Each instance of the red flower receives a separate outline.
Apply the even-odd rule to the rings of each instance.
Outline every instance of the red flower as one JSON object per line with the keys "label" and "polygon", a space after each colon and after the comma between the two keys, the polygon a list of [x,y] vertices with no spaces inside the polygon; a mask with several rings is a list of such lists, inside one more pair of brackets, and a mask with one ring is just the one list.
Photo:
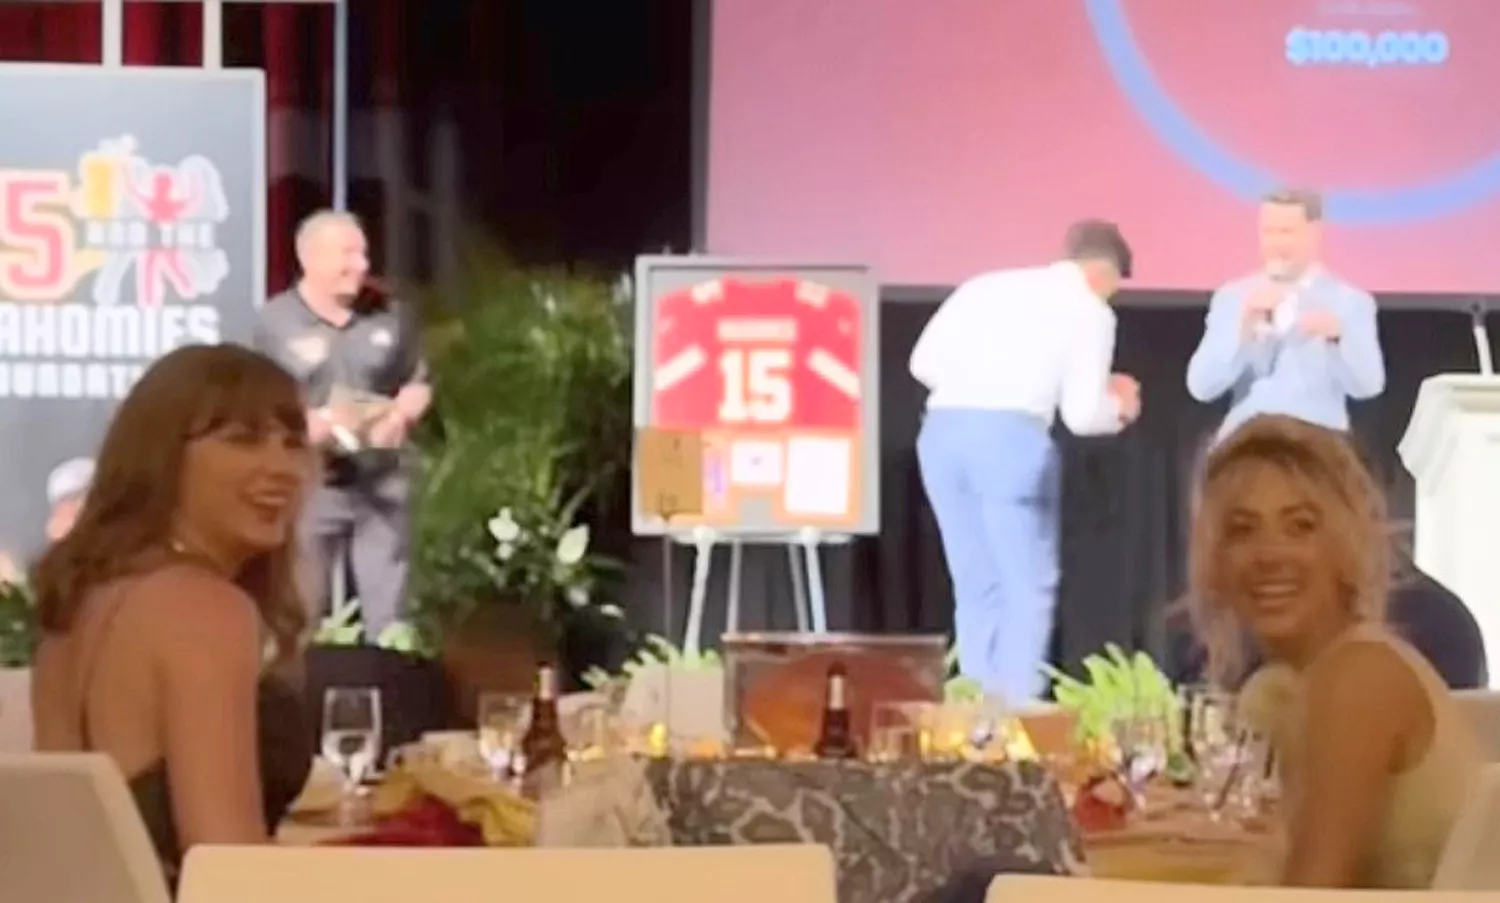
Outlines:
{"label": "red flower", "polygon": [[452,808],[436,798],[424,796],[403,811],[380,820],[372,831],[331,841],[329,845],[366,846],[439,847],[483,846],[484,841],[479,829],[460,820]]}

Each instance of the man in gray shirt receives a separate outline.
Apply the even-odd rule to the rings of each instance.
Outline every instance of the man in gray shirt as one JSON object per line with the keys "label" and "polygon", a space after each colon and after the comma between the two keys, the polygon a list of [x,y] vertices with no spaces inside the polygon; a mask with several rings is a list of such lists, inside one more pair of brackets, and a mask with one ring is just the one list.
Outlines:
{"label": "man in gray shirt", "polygon": [[400,616],[408,567],[410,475],[403,451],[409,431],[428,408],[431,398],[420,347],[420,333],[411,309],[368,285],[367,241],[359,221],[348,213],[321,210],[304,220],[296,234],[296,251],[302,275],[297,285],[269,300],[261,309],[253,344],[300,380],[307,398],[310,441],[325,452],[324,480],[311,497],[302,529],[308,557],[306,592],[315,618],[326,612],[333,568],[347,550],[368,639],[374,639]]}

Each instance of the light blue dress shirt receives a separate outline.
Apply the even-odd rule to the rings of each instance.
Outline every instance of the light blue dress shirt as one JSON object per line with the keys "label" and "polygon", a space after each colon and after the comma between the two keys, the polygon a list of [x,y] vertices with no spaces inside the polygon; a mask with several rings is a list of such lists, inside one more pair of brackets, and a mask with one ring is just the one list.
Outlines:
{"label": "light blue dress shirt", "polygon": [[[1376,326],[1376,306],[1372,297],[1319,267],[1291,291],[1285,304],[1294,305],[1289,317],[1277,316],[1272,328],[1246,335],[1243,316],[1245,300],[1267,278],[1258,274],[1233,281],[1215,292],[1210,302],[1203,336],[1188,365],[1186,382],[1189,393],[1199,402],[1212,403],[1228,393],[1231,407],[1216,436],[1220,440],[1246,421],[1260,414],[1286,415],[1339,431],[1348,430],[1347,401],[1374,398],[1385,388],[1385,369]],[[1313,309],[1331,312],[1340,322],[1341,336],[1336,342],[1301,334],[1294,321]]]}

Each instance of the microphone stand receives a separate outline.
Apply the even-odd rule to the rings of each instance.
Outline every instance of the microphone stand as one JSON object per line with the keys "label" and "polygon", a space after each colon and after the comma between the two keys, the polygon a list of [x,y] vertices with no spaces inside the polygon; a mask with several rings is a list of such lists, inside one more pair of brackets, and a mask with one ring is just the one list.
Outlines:
{"label": "microphone stand", "polygon": [[1485,376],[1494,376],[1494,367],[1487,325],[1488,304],[1486,298],[1480,297],[1472,300],[1469,306],[1473,337],[1480,373]]}

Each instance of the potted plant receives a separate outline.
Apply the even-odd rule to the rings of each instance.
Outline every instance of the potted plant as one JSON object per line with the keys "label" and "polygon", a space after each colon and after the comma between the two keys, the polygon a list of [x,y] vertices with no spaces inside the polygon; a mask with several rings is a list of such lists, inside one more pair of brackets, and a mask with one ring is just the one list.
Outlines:
{"label": "potted plant", "polygon": [[[617,523],[631,448],[630,353],[624,308],[615,282],[567,272],[520,270],[491,255],[480,255],[468,266],[462,279],[428,301],[428,363],[436,390],[433,409],[416,438],[418,456],[409,616],[424,646],[441,654],[465,714],[478,689],[525,690],[539,658],[556,658],[562,633],[579,620],[615,620],[619,610],[608,604],[617,584],[618,562],[602,551],[610,537],[598,525]],[[590,663],[567,662],[575,672]]]}
{"label": "potted plant", "polygon": [[37,626],[33,596],[28,586],[21,582],[0,581],[0,752],[30,749],[30,718],[16,716],[30,711],[30,669],[37,639]]}

